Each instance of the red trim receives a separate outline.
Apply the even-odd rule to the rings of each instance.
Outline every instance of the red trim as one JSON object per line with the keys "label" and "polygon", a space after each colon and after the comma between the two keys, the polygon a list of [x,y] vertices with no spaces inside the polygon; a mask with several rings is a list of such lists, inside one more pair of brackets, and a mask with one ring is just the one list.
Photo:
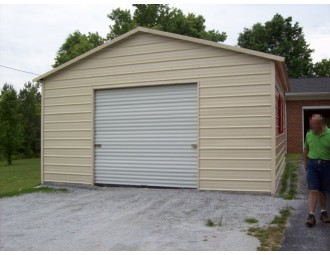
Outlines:
{"label": "red trim", "polygon": [[282,134],[283,132],[283,100],[281,95],[279,93],[277,100],[277,108],[278,124],[278,134]]}

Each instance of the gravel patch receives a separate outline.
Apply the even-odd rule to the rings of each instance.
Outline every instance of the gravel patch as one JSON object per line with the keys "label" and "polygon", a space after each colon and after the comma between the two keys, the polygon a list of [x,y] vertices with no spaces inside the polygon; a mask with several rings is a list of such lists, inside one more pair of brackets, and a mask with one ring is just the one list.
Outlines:
{"label": "gravel patch", "polygon": [[[183,189],[159,189],[111,187],[101,187],[94,189],[69,188],[69,193],[35,193],[14,197],[0,199],[0,250],[189,250],[256,250],[260,242],[254,237],[247,235],[247,229],[251,226],[266,226],[285,206],[296,207],[300,201],[295,200],[287,201],[277,197],[266,195],[244,194],[209,191],[202,191]],[[217,223],[221,222],[223,226],[209,227],[205,225],[208,218]],[[243,219],[252,217],[260,222],[256,224],[248,224]]]}

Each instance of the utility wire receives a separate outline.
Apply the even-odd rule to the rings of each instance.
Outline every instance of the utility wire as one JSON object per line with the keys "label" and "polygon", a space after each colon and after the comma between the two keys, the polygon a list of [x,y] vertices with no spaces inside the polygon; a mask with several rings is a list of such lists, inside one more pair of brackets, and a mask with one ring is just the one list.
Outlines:
{"label": "utility wire", "polygon": [[34,73],[22,70],[10,67],[2,65],[0,65],[0,67],[5,67],[3,68],[11,69],[17,71],[26,73],[36,75],[40,75],[35,73]]}

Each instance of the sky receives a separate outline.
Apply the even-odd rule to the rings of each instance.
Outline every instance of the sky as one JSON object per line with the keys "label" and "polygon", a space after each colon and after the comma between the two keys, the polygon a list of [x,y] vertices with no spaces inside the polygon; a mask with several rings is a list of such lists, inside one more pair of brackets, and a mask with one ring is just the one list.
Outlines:
{"label": "sky", "polygon": [[[109,31],[110,19],[106,16],[115,8],[128,9],[134,12],[131,2],[120,1],[121,5],[110,1],[103,1],[97,4],[90,4],[83,1],[78,3],[58,0],[59,3],[72,3],[70,4],[5,4],[1,1],[0,8],[0,88],[5,83],[12,84],[17,91],[22,88],[25,82],[31,81],[39,75],[51,70],[57,51],[70,33],[78,30],[82,33],[97,32],[105,38]],[[227,39],[224,43],[230,45],[237,45],[238,34],[243,31],[244,27],[250,28],[257,22],[263,23],[272,19],[277,12],[285,18],[292,16],[293,23],[298,22],[303,29],[305,38],[311,49],[316,50],[312,53],[313,63],[325,58],[330,59],[330,4],[313,3],[301,4],[292,4],[294,1],[287,1],[275,1],[282,4],[259,4],[254,3],[246,4],[234,0],[234,4],[230,4],[205,1],[185,1],[167,2],[173,7],[181,9],[185,14],[192,12],[198,15],[203,15],[206,20],[205,26],[209,30],[213,29],[227,33]],[[31,73],[20,72],[5,67],[9,67]],[[286,2],[291,4],[283,4]]]}

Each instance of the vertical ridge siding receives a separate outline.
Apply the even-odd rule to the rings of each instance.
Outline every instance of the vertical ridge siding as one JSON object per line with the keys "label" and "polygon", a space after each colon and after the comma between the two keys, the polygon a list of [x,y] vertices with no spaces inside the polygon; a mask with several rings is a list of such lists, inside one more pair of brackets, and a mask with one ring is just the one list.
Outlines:
{"label": "vertical ridge siding", "polygon": [[94,168],[92,158],[85,158],[80,162],[76,150],[80,150],[83,156],[91,155],[93,138],[92,134],[93,114],[93,89],[104,89],[161,85],[195,83],[199,83],[199,118],[199,173],[198,188],[204,189],[270,192],[271,152],[271,88],[271,61],[248,55],[174,39],[142,33],[132,36],[112,47],[104,49],[46,78],[44,89],[44,139],[45,151],[44,160],[49,163],[44,165],[45,181],[66,181],[92,184]]}

